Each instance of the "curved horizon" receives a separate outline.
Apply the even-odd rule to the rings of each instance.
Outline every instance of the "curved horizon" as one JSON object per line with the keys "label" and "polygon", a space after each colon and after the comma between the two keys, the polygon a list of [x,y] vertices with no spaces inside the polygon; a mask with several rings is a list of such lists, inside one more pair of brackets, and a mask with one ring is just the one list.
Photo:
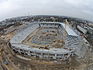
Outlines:
{"label": "curved horizon", "polygon": [[1,8],[0,13],[0,21],[8,18],[15,17],[23,16],[36,15],[53,15],[64,16],[68,16],[77,18],[81,18],[86,20],[93,21],[93,12],[92,14],[93,10],[93,4],[92,6],[93,1],[91,0],[37,0],[39,1],[35,0],[34,1],[32,0],[19,0],[21,1],[17,0],[13,1],[14,0],[0,0],[0,10]]}

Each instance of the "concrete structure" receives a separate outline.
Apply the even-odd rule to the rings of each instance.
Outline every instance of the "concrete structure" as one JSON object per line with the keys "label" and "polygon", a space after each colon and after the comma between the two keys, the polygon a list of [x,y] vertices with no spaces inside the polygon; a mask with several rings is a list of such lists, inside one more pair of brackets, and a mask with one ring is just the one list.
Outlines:
{"label": "concrete structure", "polygon": [[84,34],[88,33],[87,32],[87,30],[82,27],[78,25],[77,24],[77,29]]}
{"label": "concrete structure", "polygon": [[[29,26],[17,34],[10,40],[11,46],[11,47],[15,53],[17,53],[28,56],[32,56],[41,58],[50,59],[54,59],[52,60],[56,59],[57,60],[58,59],[65,60],[69,58],[73,53],[74,49],[73,51],[73,47],[74,46],[76,45],[74,44],[75,45],[72,44],[74,43],[77,42],[78,45],[78,42],[76,41],[74,41],[74,37],[76,39],[78,39],[78,35],[72,30],[69,28],[69,27],[68,25],[66,30],[65,28],[65,24],[64,23],[52,22],[39,22],[37,23],[32,23],[28,25]],[[34,48],[30,46],[22,44],[22,41],[30,34],[37,28],[40,27],[55,27],[62,28],[63,33],[64,31],[65,30],[67,34],[66,37],[65,48],[56,48],[44,49]],[[73,40],[73,43],[72,42],[69,42],[71,41],[67,39],[72,39]],[[73,45],[72,47],[71,45]]]}

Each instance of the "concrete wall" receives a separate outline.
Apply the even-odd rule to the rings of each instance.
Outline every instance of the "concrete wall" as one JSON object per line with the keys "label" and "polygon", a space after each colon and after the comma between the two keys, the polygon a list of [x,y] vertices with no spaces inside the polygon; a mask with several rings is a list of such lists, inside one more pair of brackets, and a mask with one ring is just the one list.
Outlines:
{"label": "concrete wall", "polygon": [[31,50],[33,51],[24,49],[16,48],[16,46],[11,49],[16,53],[19,54],[26,56],[30,56],[42,58],[45,59],[43,58],[48,59],[60,59],[65,60],[69,58],[72,54],[72,52],[66,53],[56,53],[41,51],[43,52],[38,51],[34,51],[33,49]]}

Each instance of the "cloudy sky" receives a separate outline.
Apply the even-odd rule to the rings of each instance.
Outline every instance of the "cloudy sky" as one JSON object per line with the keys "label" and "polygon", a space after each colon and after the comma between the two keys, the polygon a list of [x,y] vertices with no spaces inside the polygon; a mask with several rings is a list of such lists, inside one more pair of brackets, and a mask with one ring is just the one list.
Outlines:
{"label": "cloudy sky", "polygon": [[60,15],[69,16],[82,18],[93,21],[93,0],[0,0],[0,20],[1,20],[12,17],[21,16],[36,15]]}

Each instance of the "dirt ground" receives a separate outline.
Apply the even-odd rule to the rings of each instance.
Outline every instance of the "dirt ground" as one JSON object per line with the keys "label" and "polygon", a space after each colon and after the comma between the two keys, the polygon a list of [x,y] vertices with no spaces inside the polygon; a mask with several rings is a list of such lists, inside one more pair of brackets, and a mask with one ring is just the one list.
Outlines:
{"label": "dirt ground", "polygon": [[93,53],[89,51],[91,50],[87,49],[88,50],[85,57],[80,59],[81,58],[77,58],[75,55],[75,57],[71,57],[69,62],[67,61],[63,62],[65,61],[49,61],[34,59],[35,58],[28,60],[24,60],[16,56],[18,55],[14,54],[14,53],[11,49],[8,44],[10,39],[12,38],[15,33],[12,33],[8,34],[4,36],[0,37],[0,70],[93,70]]}
{"label": "dirt ground", "polygon": [[43,28],[38,28],[32,33],[24,40],[23,41],[22,43],[27,45],[31,45],[29,46],[38,48],[43,47],[49,47],[53,48],[53,47],[57,48],[61,48],[64,47],[64,40],[62,34],[62,32],[60,32],[60,29],[56,28],[42,27]]}
{"label": "dirt ground", "polygon": [[91,57],[91,53],[89,51],[86,55],[86,58],[82,59],[77,59],[76,57],[72,57],[70,60],[70,62],[66,62],[62,61],[60,65],[60,61],[53,61],[55,62],[40,60],[36,60],[34,59],[33,61],[33,59],[29,61],[28,60],[26,61],[21,59],[15,56],[17,55],[13,54],[13,52],[12,52],[7,44],[7,42],[3,40],[0,40],[0,44],[3,44],[1,45],[0,46],[0,63],[1,61],[0,65],[4,67],[4,69],[11,70],[92,70],[93,68],[93,57]]}

